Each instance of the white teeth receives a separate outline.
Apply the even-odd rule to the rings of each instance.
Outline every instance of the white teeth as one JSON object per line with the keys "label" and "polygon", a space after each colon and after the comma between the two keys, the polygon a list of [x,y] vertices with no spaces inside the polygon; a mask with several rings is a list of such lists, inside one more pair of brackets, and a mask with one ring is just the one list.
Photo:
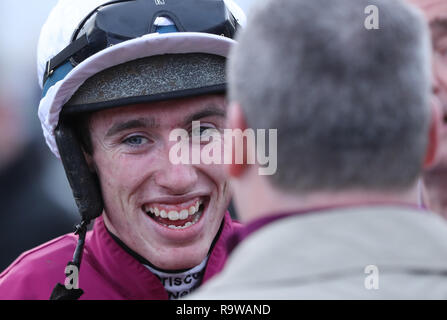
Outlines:
{"label": "white teeth", "polygon": [[[182,226],[168,225],[163,223],[159,223],[162,225],[171,229],[180,230],[188,228],[197,223],[200,218],[201,214],[199,214],[195,216],[193,221],[185,223],[186,224]],[[172,212],[171,210],[170,214]]]}
{"label": "white teeth", "polygon": [[194,223],[190,222],[187,222],[185,225],[181,226],[170,225],[168,226],[164,224],[162,225],[166,226],[171,229],[176,229],[178,230],[185,229],[195,224],[195,221]]}
{"label": "white teeth", "polygon": [[[172,225],[168,226],[171,228],[180,228],[180,229],[188,227],[196,223],[200,219],[201,214],[197,214],[200,206],[204,201],[200,200],[193,205],[188,208],[184,209],[180,211],[172,210],[168,212],[166,210],[162,210],[155,206],[150,208],[145,207],[147,213],[153,213],[156,217],[160,217],[164,219],[168,218],[170,221],[184,220],[188,219],[190,216],[194,216],[194,220],[185,224],[185,225],[181,227],[177,227]],[[167,226],[169,225],[164,225]]]}
{"label": "white teeth", "polygon": [[184,229],[187,227],[185,226],[179,226],[169,225],[168,228],[173,229],[179,230],[180,229]]}
{"label": "white teeth", "polygon": [[170,220],[172,221],[179,220],[179,213],[176,211],[170,211],[168,214],[169,221]]}
{"label": "white teeth", "polygon": [[185,209],[186,210],[182,210],[179,214],[179,219],[184,220],[188,218],[189,216],[189,211]]}

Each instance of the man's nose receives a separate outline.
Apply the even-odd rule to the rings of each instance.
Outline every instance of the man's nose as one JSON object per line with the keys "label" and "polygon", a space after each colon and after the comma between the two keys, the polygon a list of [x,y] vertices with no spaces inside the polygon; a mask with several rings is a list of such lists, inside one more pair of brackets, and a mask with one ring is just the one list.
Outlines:
{"label": "man's nose", "polygon": [[155,182],[169,193],[174,195],[178,195],[185,194],[189,192],[193,189],[197,182],[198,178],[195,167],[191,165],[187,164],[173,164],[166,158],[166,163],[160,171],[159,169],[155,176]]}

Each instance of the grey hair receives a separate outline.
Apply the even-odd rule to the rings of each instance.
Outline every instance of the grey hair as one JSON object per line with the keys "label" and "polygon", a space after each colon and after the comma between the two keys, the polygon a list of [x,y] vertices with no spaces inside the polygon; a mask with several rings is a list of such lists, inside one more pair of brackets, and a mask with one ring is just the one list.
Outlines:
{"label": "grey hair", "polygon": [[[254,8],[248,19],[247,27],[238,36],[239,43],[232,51],[228,69],[230,100],[239,102],[243,109],[248,125],[256,129],[274,128],[278,130],[278,168],[275,175],[270,176],[271,182],[284,190],[306,192],[356,189],[381,190],[406,190],[415,182],[420,173],[428,142],[428,133],[431,113],[429,105],[431,72],[428,28],[420,12],[399,0],[269,0]],[[366,30],[364,22],[367,17],[365,7],[375,4],[379,10],[379,29]]]}

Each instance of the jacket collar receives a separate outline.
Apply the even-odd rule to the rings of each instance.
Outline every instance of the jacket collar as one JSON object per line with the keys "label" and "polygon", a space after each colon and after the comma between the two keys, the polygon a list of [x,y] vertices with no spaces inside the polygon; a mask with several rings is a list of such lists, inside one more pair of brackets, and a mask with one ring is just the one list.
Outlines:
{"label": "jacket collar", "polygon": [[266,226],[282,219],[294,216],[302,216],[312,214],[324,213],[327,211],[346,208],[346,209],[358,207],[373,206],[397,206],[397,207],[413,209],[424,211],[426,210],[424,206],[419,206],[401,203],[385,203],[372,202],[368,203],[349,203],[342,205],[325,206],[310,208],[288,212],[276,213],[270,214],[255,220],[244,226],[237,229],[228,239],[226,245],[227,254],[230,254],[245,238]]}
{"label": "jacket collar", "polygon": [[220,234],[217,239],[218,239],[213,248],[210,255],[205,272],[202,282],[206,282],[207,281],[222,270],[228,257],[227,246],[228,240],[234,232],[236,232],[241,228],[241,224],[232,220],[228,211],[227,211],[224,218],[223,225],[221,229]]}

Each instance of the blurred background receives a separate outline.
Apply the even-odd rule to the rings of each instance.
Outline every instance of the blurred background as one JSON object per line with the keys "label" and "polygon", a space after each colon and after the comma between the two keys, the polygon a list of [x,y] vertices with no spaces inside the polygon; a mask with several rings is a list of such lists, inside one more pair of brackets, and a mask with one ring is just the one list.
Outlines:
{"label": "blurred background", "polygon": [[[79,220],[73,198],[60,161],[53,156],[45,144],[37,115],[41,91],[38,85],[36,67],[36,50],[40,29],[57,0],[22,1],[10,0],[0,0],[0,156],[0,272],[13,262],[21,253],[60,235],[73,231],[75,225]],[[255,0],[235,0],[247,14]]]}

